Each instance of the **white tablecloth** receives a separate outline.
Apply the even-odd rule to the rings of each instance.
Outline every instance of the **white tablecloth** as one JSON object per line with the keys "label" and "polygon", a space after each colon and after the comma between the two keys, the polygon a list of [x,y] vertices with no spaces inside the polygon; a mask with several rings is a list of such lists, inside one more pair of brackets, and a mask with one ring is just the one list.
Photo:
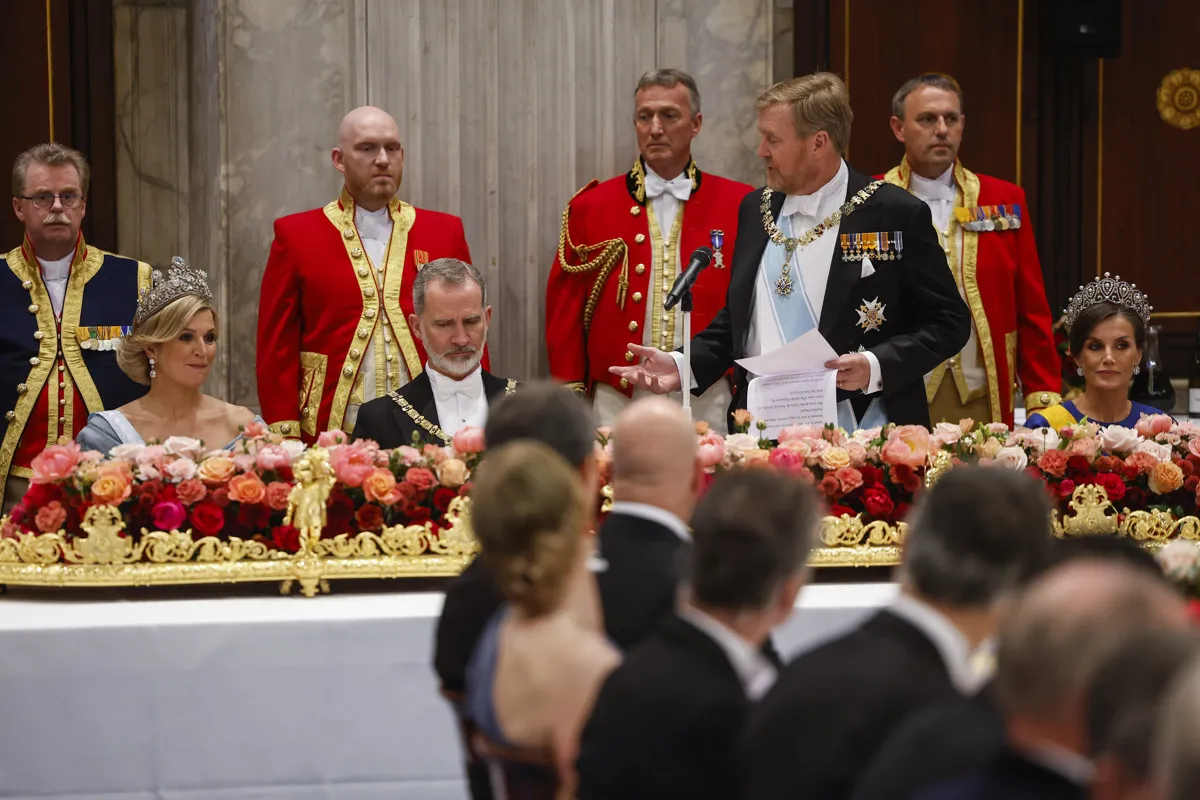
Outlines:
{"label": "white tablecloth", "polygon": [[[443,598],[437,593],[331,595],[314,599],[274,597],[146,600],[99,602],[38,593],[32,600],[19,595],[0,598],[0,797],[201,800],[338,798],[348,800],[458,800],[466,797],[456,728],[448,706],[438,697],[431,659],[434,626]],[[780,651],[788,656],[848,627],[896,595],[893,584],[826,584],[805,588],[792,619],[775,636]]]}

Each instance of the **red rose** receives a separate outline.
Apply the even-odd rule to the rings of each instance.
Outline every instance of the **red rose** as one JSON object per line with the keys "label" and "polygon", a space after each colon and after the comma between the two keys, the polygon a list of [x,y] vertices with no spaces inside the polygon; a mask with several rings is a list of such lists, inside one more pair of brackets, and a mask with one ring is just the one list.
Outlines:
{"label": "red rose", "polygon": [[1110,501],[1114,503],[1120,501],[1125,497],[1126,491],[1125,484],[1121,477],[1113,473],[1106,473],[1097,476],[1096,483],[1104,489]]}
{"label": "red rose", "polygon": [[263,504],[242,504],[238,507],[237,518],[240,525],[251,532],[267,531],[270,527],[271,508]]}
{"label": "red rose", "polygon": [[397,489],[400,493],[403,499],[411,502],[418,497],[419,491],[415,485],[407,481],[402,481],[397,484]]}
{"label": "red rose", "polygon": [[1123,463],[1120,470],[1121,475],[1128,481],[1135,480],[1141,473],[1140,468],[1135,464],[1131,464]]}
{"label": "red rose", "polygon": [[881,483],[883,479],[883,472],[878,467],[871,465],[864,465],[858,469],[862,475],[864,484],[868,485]]}
{"label": "red rose", "polygon": [[920,478],[912,467],[905,465],[893,465],[889,472],[889,477],[892,482],[900,486],[907,492],[914,492],[920,487]]}
{"label": "red rose", "polygon": [[39,509],[55,501],[62,501],[62,490],[58,484],[50,483],[30,483],[28,488],[21,502],[26,508]]}
{"label": "red rose", "polygon": [[1184,479],[1183,487],[1186,491],[1194,493],[1200,484],[1200,476],[1195,475],[1191,475]]}
{"label": "red rose", "polygon": [[1078,481],[1081,478],[1090,476],[1092,472],[1091,466],[1085,457],[1081,455],[1073,455],[1068,457],[1067,466],[1067,471],[1070,476]]}
{"label": "red rose", "polygon": [[1125,505],[1132,510],[1141,510],[1145,508],[1147,501],[1147,494],[1145,489],[1135,485],[1126,485]]}
{"label": "red rose", "polygon": [[424,506],[414,506],[410,511],[408,524],[416,525],[420,525],[431,520],[431,514],[429,509]]}
{"label": "red rose", "polygon": [[378,532],[381,528],[384,522],[382,508],[375,503],[368,503],[358,510],[354,517],[360,531]]}
{"label": "red rose", "polygon": [[349,532],[354,518],[355,510],[353,501],[345,492],[338,489],[331,494],[328,504],[327,515],[327,523],[323,532],[323,536],[330,537]]}
{"label": "red rose", "polygon": [[291,525],[281,525],[272,529],[271,534],[271,538],[269,544],[275,549],[291,553],[295,553],[299,548],[300,543],[299,536],[299,531]]}
{"label": "red rose", "polygon": [[441,487],[435,490],[433,497],[433,506],[440,512],[444,513],[448,510],[450,503],[459,494],[455,490],[443,487]]}
{"label": "red rose", "polygon": [[906,518],[911,508],[911,504],[906,502],[900,502],[895,505],[894,518],[897,520],[902,520]]}
{"label": "red rose", "polygon": [[220,505],[211,501],[202,501],[191,508],[191,519],[192,527],[198,532],[205,536],[215,536],[223,529],[225,521],[224,511]]}
{"label": "red rose", "polygon": [[163,485],[161,481],[155,479],[151,479],[134,486],[134,493],[139,496],[148,496],[155,498],[162,489]]}
{"label": "red rose", "polygon": [[212,490],[210,494],[212,502],[223,508],[228,506],[230,503],[228,488],[222,485]]}
{"label": "red rose", "polygon": [[1076,482],[1068,478],[1063,480],[1058,484],[1057,491],[1060,497],[1067,498],[1072,495],[1076,487]]}
{"label": "red rose", "polygon": [[881,518],[887,518],[894,510],[894,502],[886,489],[878,486],[872,486],[864,489],[862,495],[863,506],[867,513],[874,517]]}
{"label": "red rose", "polygon": [[856,512],[852,509],[846,506],[838,504],[833,504],[829,509],[829,515],[837,518],[843,515],[847,515],[851,517],[855,516]]}

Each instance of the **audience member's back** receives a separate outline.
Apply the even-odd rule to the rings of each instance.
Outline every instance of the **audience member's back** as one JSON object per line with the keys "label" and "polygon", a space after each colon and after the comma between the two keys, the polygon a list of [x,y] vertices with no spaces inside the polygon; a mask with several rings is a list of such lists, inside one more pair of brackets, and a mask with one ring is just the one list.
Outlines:
{"label": "audience member's back", "polygon": [[977,690],[981,681],[972,668],[971,653],[994,632],[996,599],[1047,560],[1050,540],[1048,503],[1042,486],[1025,475],[995,469],[964,467],[951,471],[924,495],[908,533],[901,571],[902,593],[895,604],[866,621],[859,629],[799,657],[786,668],[775,687],[749,716],[743,743],[747,759],[746,780],[740,796],[749,800],[848,797],[861,773],[890,734],[913,713]]}
{"label": "audience member's back", "polygon": [[1173,681],[1166,695],[1155,729],[1151,770],[1158,791],[1156,800],[1194,800],[1200,797],[1200,660],[1193,660]]}

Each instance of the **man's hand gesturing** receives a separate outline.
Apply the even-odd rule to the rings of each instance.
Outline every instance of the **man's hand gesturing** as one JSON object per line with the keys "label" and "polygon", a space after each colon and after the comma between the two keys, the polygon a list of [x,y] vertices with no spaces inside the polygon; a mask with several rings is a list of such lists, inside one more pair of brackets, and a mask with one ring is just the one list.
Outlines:
{"label": "man's hand gesturing", "polygon": [[635,357],[638,363],[630,366],[613,366],[608,369],[611,373],[627,380],[632,387],[645,389],[657,394],[664,394],[681,389],[681,378],[674,359],[670,354],[655,348],[630,343],[627,348]]}

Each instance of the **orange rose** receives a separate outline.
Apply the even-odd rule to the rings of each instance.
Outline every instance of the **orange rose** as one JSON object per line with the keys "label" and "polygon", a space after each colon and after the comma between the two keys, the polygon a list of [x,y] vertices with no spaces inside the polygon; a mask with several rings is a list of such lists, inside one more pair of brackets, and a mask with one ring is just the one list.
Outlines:
{"label": "orange rose", "polygon": [[256,473],[244,473],[231,478],[228,485],[229,496],[232,501],[244,504],[255,504],[262,503],[266,497],[266,486]]}
{"label": "orange rose", "polygon": [[387,468],[376,468],[364,478],[361,485],[366,499],[373,502],[381,502],[390,496],[396,484],[395,475]]}
{"label": "orange rose", "polygon": [[110,470],[100,475],[91,487],[91,493],[96,503],[117,506],[130,497],[132,481],[127,475],[114,470]]}
{"label": "orange rose", "polygon": [[211,485],[217,485],[229,481],[236,473],[236,467],[234,462],[230,457],[223,455],[212,455],[205,459],[199,466],[196,476],[205,483]]}
{"label": "orange rose", "polygon": [[465,463],[458,459],[447,459],[438,466],[436,471],[442,486],[455,489],[463,485],[469,477],[469,471]]}
{"label": "orange rose", "polygon": [[1160,495],[1167,494],[1179,489],[1183,484],[1183,472],[1177,465],[1169,461],[1163,461],[1154,465],[1149,474],[1148,485],[1152,492]]}

